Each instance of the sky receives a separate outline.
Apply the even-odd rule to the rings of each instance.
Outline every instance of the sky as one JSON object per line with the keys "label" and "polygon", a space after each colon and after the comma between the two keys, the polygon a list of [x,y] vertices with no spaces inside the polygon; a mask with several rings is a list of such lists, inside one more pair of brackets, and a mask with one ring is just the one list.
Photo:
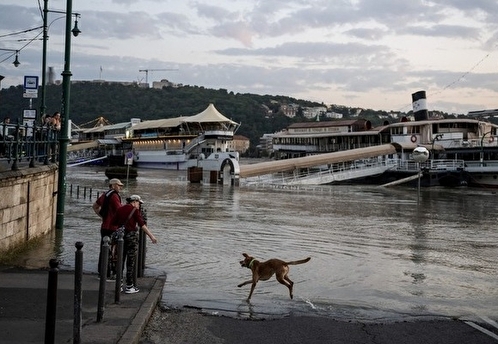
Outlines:
{"label": "sky", "polygon": [[[498,108],[498,20],[498,1],[489,0],[217,0],[72,0],[72,13],[79,13],[78,26],[82,33],[71,39],[70,70],[72,74],[71,80],[97,80],[132,82],[151,82],[166,79],[175,83],[245,93],[280,95],[324,103],[387,111],[409,111],[413,108],[411,94],[421,90],[426,91],[428,109],[460,114],[470,111]],[[1,82],[2,88],[23,84],[24,76],[39,76],[41,82],[42,50],[43,0],[2,0],[0,7],[0,75],[5,77]],[[53,67],[57,79],[62,79],[61,74],[64,69],[65,21],[63,13],[48,12],[47,67]],[[66,0],[48,0],[48,10],[66,12]],[[1,49],[19,50],[19,68],[12,65],[15,53]]]}

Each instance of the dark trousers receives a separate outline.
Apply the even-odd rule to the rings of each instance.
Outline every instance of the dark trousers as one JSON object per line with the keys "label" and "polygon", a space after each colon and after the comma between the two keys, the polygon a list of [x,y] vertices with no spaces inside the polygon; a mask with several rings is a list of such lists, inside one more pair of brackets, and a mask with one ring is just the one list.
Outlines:
{"label": "dark trousers", "polygon": [[124,238],[123,266],[125,266],[125,260],[126,262],[126,284],[130,286],[134,284],[134,280],[138,248],[138,237],[139,239],[138,231],[131,231],[125,233]]}
{"label": "dark trousers", "polygon": [[[114,264],[111,264],[110,249],[110,242],[109,244],[109,255],[108,262],[107,277],[108,277],[112,274],[116,274]],[[111,230],[101,229],[101,240],[100,245],[101,249],[104,243],[103,239],[105,236],[109,236],[109,240],[114,232],[115,231]],[[99,255],[98,270],[100,276],[101,265],[102,259],[101,255],[102,250],[99,250]]]}

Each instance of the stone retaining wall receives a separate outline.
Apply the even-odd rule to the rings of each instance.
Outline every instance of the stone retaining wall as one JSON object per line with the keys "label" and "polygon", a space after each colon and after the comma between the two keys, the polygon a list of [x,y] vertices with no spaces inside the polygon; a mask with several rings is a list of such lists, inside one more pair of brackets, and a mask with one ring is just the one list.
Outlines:
{"label": "stone retaining wall", "polygon": [[56,194],[58,179],[58,168],[56,164],[29,168],[24,168],[17,171],[8,171],[0,172],[0,218],[1,222],[0,233],[0,253],[8,251],[32,239],[43,235],[55,230],[56,210],[57,205]]}

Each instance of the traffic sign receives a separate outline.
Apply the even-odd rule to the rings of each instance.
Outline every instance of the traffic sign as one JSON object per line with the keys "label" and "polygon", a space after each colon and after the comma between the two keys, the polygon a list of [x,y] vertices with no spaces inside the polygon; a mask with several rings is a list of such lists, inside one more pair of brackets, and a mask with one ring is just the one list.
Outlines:
{"label": "traffic sign", "polygon": [[38,80],[39,80],[38,76],[24,76],[24,87],[25,91],[28,90],[38,90]]}

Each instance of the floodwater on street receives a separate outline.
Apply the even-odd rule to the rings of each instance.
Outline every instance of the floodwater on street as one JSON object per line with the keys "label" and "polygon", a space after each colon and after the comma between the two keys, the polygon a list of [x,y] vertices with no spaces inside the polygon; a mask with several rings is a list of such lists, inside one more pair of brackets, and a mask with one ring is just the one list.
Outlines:
{"label": "floodwater on street", "polygon": [[[418,204],[417,189],[402,187],[386,188],[375,186],[337,186],[333,185],[299,188],[245,187],[191,184],[185,180],[186,172],[154,170],[140,170],[137,180],[129,181],[122,192],[123,197],[138,193],[145,201],[149,227],[159,240],[157,245],[147,242],[146,275],[167,274],[162,303],[171,308],[196,307],[207,313],[249,318],[279,317],[291,314],[323,315],[338,318],[371,321],[396,320],[429,316],[461,317],[474,316],[490,316],[498,314],[498,295],[496,285],[498,249],[498,234],[496,216],[497,193],[489,189],[453,188],[422,188]],[[84,242],[84,271],[97,273],[97,265],[100,221],[91,208],[96,192],[108,189],[103,167],[80,167],[68,168],[63,237],[50,239],[52,248],[36,252],[37,262],[46,262],[55,255],[61,262],[63,268],[74,268],[75,241]],[[258,282],[250,303],[245,301],[249,293],[250,284],[238,289],[238,284],[251,278],[250,270],[239,265],[243,251],[260,260],[275,258],[291,261],[311,257],[309,263],[291,266],[289,276],[294,282],[294,300],[290,300],[287,289],[274,279]],[[92,188],[92,197],[83,197],[84,188]],[[33,260],[25,256],[25,265],[33,265]]]}

